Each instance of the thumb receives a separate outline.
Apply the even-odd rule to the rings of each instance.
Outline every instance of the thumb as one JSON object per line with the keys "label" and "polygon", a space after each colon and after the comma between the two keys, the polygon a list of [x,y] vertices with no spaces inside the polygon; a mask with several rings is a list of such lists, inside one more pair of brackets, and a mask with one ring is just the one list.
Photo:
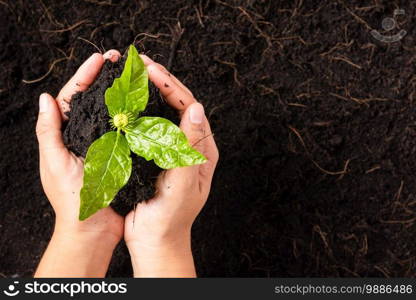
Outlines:
{"label": "thumb", "polygon": [[[181,129],[185,134],[190,145],[198,151],[203,154],[204,152],[205,119],[204,108],[200,103],[194,103],[189,105],[182,115],[180,126]],[[186,185],[192,185],[199,181],[199,171],[200,165],[193,165],[195,166],[190,166],[171,169],[166,171],[163,176],[159,176],[159,191],[162,191],[162,182],[174,182],[179,183],[179,186]],[[170,187],[170,184],[166,185]]]}
{"label": "thumb", "polygon": [[190,104],[183,114],[181,119],[180,128],[185,134],[188,139],[190,145],[201,153],[204,153],[204,142],[203,142],[205,134],[205,115],[203,106],[199,103]]}
{"label": "thumb", "polygon": [[49,149],[60,149],[64,147],[61,129],[62,121],[59,109],[54,98],[50,95],[46,93],[42,93],[39,98],[39,113],[37,122],[36,127],[36,133],[39,145],[39,149],[41,154]]}

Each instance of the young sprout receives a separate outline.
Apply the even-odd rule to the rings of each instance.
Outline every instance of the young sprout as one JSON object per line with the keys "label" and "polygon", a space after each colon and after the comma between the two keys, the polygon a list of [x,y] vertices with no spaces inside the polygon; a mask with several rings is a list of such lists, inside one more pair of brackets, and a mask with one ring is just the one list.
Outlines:
{"label": "young sprout", "polygon": [[167,119],[156,117],[144,117],[138,118],[139,113],[145,110],[149,98],[148,85],[148,75],[145,67],[135,47],[131,44],[121,77],[115,79],[112,86],[105,91],[105,103],[111,118],[110,123],[114,131],[107,132],[91,144],[87,152],[84,165],[84,171],[83,186],[80,193],[81,202],[79,216],[79,220],[85,220],[100,209],[108,206],[120,190],[129,180],[132,169],[131,151],[147,160],[153,160],[160,168],[167,169],[204,163],[206,159],[202,154],[192,148],[185,135],[180,128]]}

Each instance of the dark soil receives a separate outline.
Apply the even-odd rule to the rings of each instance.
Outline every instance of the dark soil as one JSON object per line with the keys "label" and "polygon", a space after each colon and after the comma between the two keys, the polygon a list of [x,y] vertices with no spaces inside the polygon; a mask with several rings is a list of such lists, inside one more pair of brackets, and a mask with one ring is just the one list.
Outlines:
{"label": "dark soil", "polygon": [[[189,1],[48,1],[11,1],[0,1],[0,159],[0,276],[31,276],[49,240],[54,220],[53,212],[41,188],[38,172],[37,144],[34,132],[39,94],[45,90],[55,95],[82,62],[97,50],[81,38],[89,40],[104,49],[116,48],[123,52],[133,40],[140,50],[165,65],[188,86],[204,105],[212,126],[221,155],[208,202],[193,227],[193,248],[199,276],[283,276],[349,276],[408,277],[416,275],[416,159],[416,122],[414,105],[416,94],[415,60],[416,56],[416,4],[412,1],[321,1],[211,0]],[[74,151],[83,154],[89,142],[108,129],[105,111],[99,97],[120,69],[118,65],[106,64],[98,82],[88,92],[75,97],[70,122],[67,126],[66,140]],[[151,193],[152,182],[143,182],[141,189],[132,189],[141,181],[140,176],[152,179],[160,170],[136,158],[134,175],[122,193],[133,203]],[[392,15],[395,8],[403,8],[406,14],[397,17],[399,27],[407,30],[407,35],[399,42],[387,44],[375,40],[369,32],[374,28],[386,35],[395,34],[381,30],[381,20]],[[131,269],[127,249],[121,244],[114,255],[108,276],[131,276]],[[148,114],[169,117],[173,113],[153,90]],[[130,204],[118,202],[120,211],[126,210]],[[35,83],[22,82],[39,78]]]}

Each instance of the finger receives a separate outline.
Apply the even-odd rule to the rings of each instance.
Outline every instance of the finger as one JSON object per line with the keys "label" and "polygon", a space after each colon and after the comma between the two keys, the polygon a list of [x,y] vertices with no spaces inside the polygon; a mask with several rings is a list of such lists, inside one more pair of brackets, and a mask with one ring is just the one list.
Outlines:
{"label": "finger", "polygon": [[142,54],[143,55],[140,55],[144,62],[147,68],[148,64],[149,65],[154,63],[160,70],[164,72],[169,76],[171,77],[173,81],[185,91],[188,92],[193,98],[193,93],[180,81],[176,78],[176,76],[169,72],[164,66],[160,64],[155,62],[147,56]]}
{"label": "finger", "polygon": [[81,65],[75,74],[68,82],[60,92],[57,98],[58,103],[59,103],[63,118],[65,121],[67,118],[65,112],[69,111],[69,104],[73,95],[77,92],[86,90],[93,82],[100,71],[103,65],[105,60],[109,60],[114,63],[122,56],[119,51],[112,49],[102,55],[99,53],[95,53]]}
{"label": "finger", "polygon": [[158,63],[157,63],[147,56],[143,54],[140,55],[146,67],[151,64],[155,64],[158,68],[172,78],[175,83],[187,92],[193,97],[193,93],[180,81],[162,65]]}
{"label": "finger", "polygon": [[219,156],[219,152],[214,139],[214,136],[211,130],[210,125],[206,117],[204,119],[205,124],[205,128],[204,145],[203,153],[207,159],[206,163],[200,165],[199,171],[200,185],[201,192],[202,192],[208,196],[211,186],[211,184],[215,169],[218,162]]}
{"label": "finger", "polygon": [[[203,106],[199,103],[193,103],[184,112],[180,125],[181,130],[184,132],[190,144],[201,153],[204,153],[205,147],[204,134],[205,136],[205,124],[204,119],[205,119]],[[199,165],[170,169],[164,174],[163,181],[168,182],[174,182],[178,184],[172,190],[176,188],[181,189],[182,184],[185,189],[191,186],[194,187],[198,184],[199,172],[200,165]],[[158,188],[163,191],[163,185]]]}
{"label": "finger", "polygon": [[140,220],[136,215],[137,207],[135,207],[135,209],[129,212],[126,216],[124,222],[124,232],[125,242],[127,243],[131,241],[127,238],[130,238],[135,236],[135,231],[136,233],[139,228]]}
{"label": "finger", "polygon": [[39,150],[41,158],[48,158],[56,162],[64,156],[68,154],[68,152],[63,143],[61,128],[62,122],[60,111],[54,98],[45,92],[39,99],[39,113],[36,128],[36,133],[39,145]]}
{"label": "finger", "polygon": [[186,92],[192,96],[193,97],[194,97],[192,92],[180,81],[176,78],[176,76],[171,73],[162,65],[158,63],[155,63],[156,67],[157,67],[163,72],[169,76],[172,80],[172,81]]}
{"label": "finger", "polygon": [[175,83],[174,79],[167,73],[158,68],[157,64],[152,64],[147,67],[149,78],[155,85],[160,91],[162,95],[166,100],[169,105],[182,112],[190,105],[196,102],[195,98],[187,91],[182,88],[182,87]]}
{"label": "finger", "polygon": [[205,143],[203,142],[203,138],[205,135],[205,115],[203,106],[199,103],[193,103],[187,108],[182,117],[180,125],[181,130],[184,132],[190,144],[195,149],[202,153],[204,152],[204,147]]}
{"label": "finger", "polygon": [[192,92],[180,81],[178,80],[176,76],[171,73],[162,65],[158,63],[156,63],[156,65],[159,69],[170,77],[175,84],[181,88],[191,96],[194,97]]}
{"label": "finger", "polygon": [[185,111],[187,107],[196,101],[192,94],[186,87],[185,89],[180,85],[178,85],[170,73],[162,69],[160,65],[151,60],[147,57],[144,61],[148,72],[149,78],[156,86],[159,90],[168,103],[170,105],[181,112]]}
{"label": "finger", "polygon": [[120,52],[116,50],[112,49],[103,54],[104,61],[105,60],[109,60],[114,63],[118,61],[118,60],[121,56]]}
{"label": "finger", "polygon": [[65,85],[58,94],[57,99],[64,120],[68,119],[64,113],[69,111],[69,104],[73,95],[77,92],[86,90],[92,82],[93,82],[100,71],[105,59],[103,57],[100,53],[95,53],[87,59],[78,69],[74,75]]}
{"label": "finger", "polygon": [[57,147],[62,147],[63,145],[61,130],[61,117],[56,105],[53,101],[54,101],[53,97],[46,93],[42,93],[39,98],[39,113],[36,128],[36,132],[39,144],[40,149],[46,148]]}

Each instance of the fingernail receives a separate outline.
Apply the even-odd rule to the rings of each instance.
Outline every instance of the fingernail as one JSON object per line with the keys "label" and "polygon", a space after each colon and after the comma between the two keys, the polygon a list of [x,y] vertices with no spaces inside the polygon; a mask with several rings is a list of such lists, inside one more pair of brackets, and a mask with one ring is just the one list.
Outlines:
{"label": "fingernail", "polygon": [[198,103],[199,104],[195,104],[191,105],[190,110],[190,122],[194,124],[201,124],[203,120],[204,116],[204,109],[202,105]]}
{"label": "fingernail", "polygon": [[104,60],[109,60],[113,62],[115,62],[120,58],[120,54],[116,51],[114,50],[110,50],[106,52],[103,55]]}
{"label": "fingernail", "polygon": [[106,59],[111,59],[113,55],[112,51],[110,50],[111,51],[107,51],[107,52],[103,54],[103,58]]}
{"label": "fingernail", "polygon": [[44,93],[40,95],[39,100],[39,112],[42,113],[47,112],[49,104],[48,98],[47,94]]}

